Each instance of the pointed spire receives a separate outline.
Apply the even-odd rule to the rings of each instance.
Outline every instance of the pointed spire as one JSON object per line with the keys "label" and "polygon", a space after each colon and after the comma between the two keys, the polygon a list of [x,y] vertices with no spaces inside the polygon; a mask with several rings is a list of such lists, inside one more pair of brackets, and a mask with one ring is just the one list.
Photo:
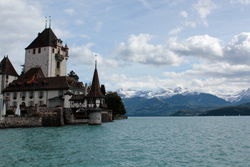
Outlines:
{"label": "pointed spire", "polygon": [[50,20],[49,18],[49,28],[51,28],[51,16],[49,16]]}
{"label": "pointed spire", "polygon": [[97,55],[95,55],[96,60],[95,61],[95,69],[97,69]]}
{"label": "pointed spire", "polygon": [[47,27],[47,17],[45,17],[45,30]]}
{"label": "pointed spire", "polygon": [[[85,97],[92,98],[106,98],[106,96],[102,94],[100,87],[99,79],[98,75],[97,66],[97,60],[95,60],[95,68],[92,82],[91,89],[87,96]],[[95,56],[97,56],[96,54]]]}

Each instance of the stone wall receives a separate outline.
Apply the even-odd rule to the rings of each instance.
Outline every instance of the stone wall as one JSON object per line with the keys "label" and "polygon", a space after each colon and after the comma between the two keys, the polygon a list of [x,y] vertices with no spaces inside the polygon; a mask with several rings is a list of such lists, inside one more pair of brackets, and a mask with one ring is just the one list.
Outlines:
{"label": "stone wall", "polygon": [[62,126],[64,125],[63,110],[60,106],[60,108],[49,110],[49,108],[46,108],[48,109],[42,112],[40,112],[42,119],[42,126]]}
{"label": "stone wall", "polygon": [[26,127],[41,127],[42,125],[42,118],[40,117],[9,117],[11,118],[6,117],[4,118],[2,119],[4,120],[0,120],[0,128],[9,128]]}

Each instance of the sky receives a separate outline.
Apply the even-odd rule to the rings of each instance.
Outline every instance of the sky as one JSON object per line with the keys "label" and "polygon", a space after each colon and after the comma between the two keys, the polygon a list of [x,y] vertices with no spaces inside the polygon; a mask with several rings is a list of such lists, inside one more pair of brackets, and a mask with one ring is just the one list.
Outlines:
{"label": "sky", "polygon": [[67,69],[68,73],[72,70],[80,77],[80,81],[84,83],[91,83],[93,75],[95,58],[97,59],[100,84],[105,84],[106,90],[114,91],[120,88],[139,90],[154,90],[180,87],[210,93],[239,91],[250,87],[250,0],[153,0],[95,0],[10,0],[0,0],[0,59],[7,55],[19,74],[21,73],[21,65],[24,64],[25,48],[36,38],[38,33],[44,31],[46,17],[51,20],[51,27],[54,32],[69,48],[69,57]]}

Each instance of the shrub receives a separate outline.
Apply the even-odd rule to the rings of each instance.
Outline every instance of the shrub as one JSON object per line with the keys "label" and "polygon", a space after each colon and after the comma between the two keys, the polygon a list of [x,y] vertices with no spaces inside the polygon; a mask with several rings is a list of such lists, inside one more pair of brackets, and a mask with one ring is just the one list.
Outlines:
{"label": "shrub", "polygon": [[9,109],[6,111],[6,115],[14,115],[16,113],[12,110]]}
{"label": "shrub", "polygon": [[36,112],[31,115],[34,117],[40,117],[40,113]]}

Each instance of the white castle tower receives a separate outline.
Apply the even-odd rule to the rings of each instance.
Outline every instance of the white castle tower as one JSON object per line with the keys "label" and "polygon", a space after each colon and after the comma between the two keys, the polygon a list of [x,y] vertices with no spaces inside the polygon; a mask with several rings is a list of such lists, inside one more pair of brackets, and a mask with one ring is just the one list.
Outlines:
{"label": "white castle tower", "polygon": [[50,27],[49,28],[45,28],[42,33],[38,33],[38,35],[36,39],[26,48],[25,49],[25,59],[24,72],[26,72],[31,68],[37,67],[41,67],[45,77],[66,76],[67,74],[67,61],[69,57],[68,54],[69,49],[67,45],[63,46],[63,41],[60,39],[58,39]]}

